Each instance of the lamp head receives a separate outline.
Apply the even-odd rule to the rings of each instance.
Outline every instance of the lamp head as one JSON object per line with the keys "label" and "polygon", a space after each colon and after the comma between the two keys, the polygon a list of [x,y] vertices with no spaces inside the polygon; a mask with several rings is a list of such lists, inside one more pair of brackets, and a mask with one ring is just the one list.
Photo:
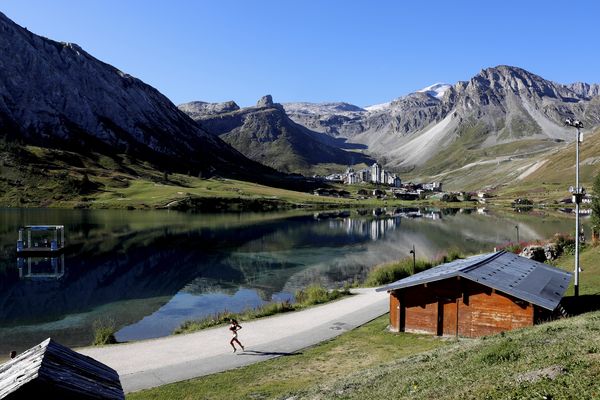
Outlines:
{"label": "lamp head", "polygon": [[565,119],[565,125],[566,125],[578,128],[583,128],[583,124],[580,120],[568,117],[568,118]]}

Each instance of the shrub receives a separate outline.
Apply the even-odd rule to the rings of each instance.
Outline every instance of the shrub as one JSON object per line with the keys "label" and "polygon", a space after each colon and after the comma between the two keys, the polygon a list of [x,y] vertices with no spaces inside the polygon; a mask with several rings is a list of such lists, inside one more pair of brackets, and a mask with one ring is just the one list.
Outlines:
{"label": "shrub", "polygon": [[446,202],[459,202],[458,196],[456,194],[452,193],[446,193],[442,195],[441,200],[441,201]]}
{"label": "shrub", "polygon": [[557,248],[558,254],[574,255],[575,249],[575,240],[572,235],[560,234],[555,234],[554,238]]}
{"label": "shrub", "polygon": [[117,330],[114,321],[109,319],[104,320],[98,320],[94,322],[93,326],[94,332],[94,336],[93,345],[97,346],[117,343],[115,336]]}
{"label": "shrub", "polygon": [[442,256],[437,258],[436,265],[445,263],[464,258],[464,256],[462,252],[457,248],[450,248],[446,254]]}
{"label": "shrub", "polygon": [[402,279],[411,275],[413,267],[413,261],[410,257],[405,259],[385,264],[381,264],[376,266],[369,272],[365,281],[365,286],[371,287],[384,285]]}
{"label": "shrub", "polygon": [[456,260],[464,256],[456,249],[451,249],[448,253],[433,260],[424,260],[420,259],[416,260],[413,271],[413,258],[406,258],[402,260],[375,266],[368,274],[364,284],[365,286],[369,287],[385,285],[407,277],[414,273],[418,273],[438,265]]}
{"label": "shrub", "polygon": [[299,307],[304,307],[323,303],[337,299],[349,293],[349,288],[341,291],[337,289],[330,291],[322,286],[316,284],[295,292],[295,298],[296,302]]}

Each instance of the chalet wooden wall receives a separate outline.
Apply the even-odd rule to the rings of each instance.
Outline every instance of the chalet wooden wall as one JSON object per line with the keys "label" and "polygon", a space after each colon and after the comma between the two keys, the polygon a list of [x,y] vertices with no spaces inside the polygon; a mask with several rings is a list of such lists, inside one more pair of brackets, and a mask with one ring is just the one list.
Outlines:
{"label": "chalet wooden wall", "polygon": [[400,332],[400,323],[399,325],[400,317],[400,303],[398,297],[397,298],[394,291],[390,295],[390,330],[394,332]]}
{"label": "chalet wooden wall", "polygon": [[503,293],[495,291],[478,283],[463,279],[452,278],[445,280],[394,291],[390,293],[390,324],[392,330],[466,337],[475,337],[533,325],[534,321],[534,306]]}

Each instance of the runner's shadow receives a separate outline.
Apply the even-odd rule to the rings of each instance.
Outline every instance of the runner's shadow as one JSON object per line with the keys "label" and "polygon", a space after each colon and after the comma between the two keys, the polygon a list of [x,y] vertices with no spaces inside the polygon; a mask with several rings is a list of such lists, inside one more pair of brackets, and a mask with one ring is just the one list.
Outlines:
{"label": "runner's shadow", "polygon": [[304,354],[301,352],[294,352],[290,353],[288,352],[267,352],[255,350],[246,350],[242,353],[239,353],[239,355],[248,355],[269,356],[292,356]]}

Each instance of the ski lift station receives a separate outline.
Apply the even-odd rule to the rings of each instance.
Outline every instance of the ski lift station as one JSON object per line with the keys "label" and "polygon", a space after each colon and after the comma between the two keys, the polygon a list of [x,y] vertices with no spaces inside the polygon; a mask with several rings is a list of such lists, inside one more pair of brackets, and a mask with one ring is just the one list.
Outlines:
{"label": "ski lift station", "polygon": [[18,238],[16,250],[18,255],[34,255],[55,254],[60,252],[65,249],[64,225],[29,225],[20,228],[18,232]]}

